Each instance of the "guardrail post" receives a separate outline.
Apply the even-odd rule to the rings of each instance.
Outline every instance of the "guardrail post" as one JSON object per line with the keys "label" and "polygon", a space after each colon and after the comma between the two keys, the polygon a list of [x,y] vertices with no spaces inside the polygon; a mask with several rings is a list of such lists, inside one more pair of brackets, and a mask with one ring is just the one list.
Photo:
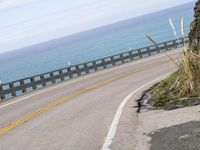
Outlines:
{"label": "guardrail post", "polygon": [[177,44],[175,39],[173,42],[174,48],[177,48],[178,44],[178,42]]}
{"label": "guardrail post", "polygon": [[160,49],[159,45],[155,45],[155,46],[157,50],[158,55],[160,53]]}
{"label": "guardrail post", "polygon": [[71,67],[67,67],[67,70],[69,78],[73,78],[71,70]]}
{"label": "guardrail post", "polygon": [[5,96],[3,92],[3,87],[4,86],[0,85],[0,96],[1,100],[5,99]]}
{"label": "guardrail post", "polygon": [[46,85],[44,74],[40,75],[40,76],[42,83],[43,86],[47,86]]}
{"label": "guardrail post", "polygon": [[63,70],[59,70],[59,74],[61,78],[61,81],[64,81],[64,75],[62,71]]}
{"label": "guardrail post", "polygon": [[134,58],[132,52],[132,51],[129,52],[129,56],[131,60],[131,61],[135,59]]}
{"label": "guardrail post", "polygon": [[102,62],[103,68],[107,68],[106,64],[105,59],[102,59]]}
{"label": "guardrail post", "polygon": [[34,77],[32,77],[30,78],[33,90],[37,89],[36,88],[35,81]]}
{"label": "guardrail post", "polygon": [[[96,61],[94,61],[92,62],[93,66],[95,72],[98,71],[96,63]],[[103,62],[102,60],[102,64],[103,66]]]}
{"label": "guardrail post", "polygon": [[185,41],[185,39],[183,38],[181,38],[181,42],[184,47]]}
{"label": "guardrail post", "polygon": [[168,46],[166,42],[164,44],[165,51],[168,50]]}
{"label": "guardrail post", "polygon": [[140,48],[138,51],[139,58],[142,58],[142,56],[143,58],[142,53]]}
{"label": "guardrail post", "polygon": [[11,83],[13,82],[9,83],[9,87],[11,90],[11,94],[14,98],[16,95],[16,91],[15,91],[13,83]]}
{"label": "guardrail post", "polygon": [[55,83],[54,75],[53,72],[50,72],[50,75],[52,83]]}
{"label": "guardrail post", "polygon": [[76,66],[76,72],[78,76],[81,76],[79,68],[79,66]]}
{"label": "guardrail post", "polygon": [[24,86],[24,80],[20,80],[20,85],[23,93],[27,92],[26,91],[26,88]]}
{"label": "guardrail post", "polygon": [[123,65],[124,61],[125,63],[124,59],[123,54],[120,54],[120,58]]}
{"label": "guardrail post", "polygon": [[87,64],[84,64],[84,68],[87,75],[89,72]]}
{"label": "guardrail post", "polygon": [[112,66],[116,66],[115,61],[113,56],[111,56],[111,60]]}
{"label": "guardrail post", "polygon": [[151,56],[151,51],[149,47],[147,47],[148,56]]}

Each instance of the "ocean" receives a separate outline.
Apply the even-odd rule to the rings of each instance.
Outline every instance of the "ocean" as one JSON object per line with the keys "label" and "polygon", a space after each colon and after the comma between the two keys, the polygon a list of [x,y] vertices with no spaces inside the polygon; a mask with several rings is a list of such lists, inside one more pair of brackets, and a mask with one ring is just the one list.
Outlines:
{"label": "ocean", "polygon": [[77,64],[100,58],[118,53],[127,51],[131,49],[135,49],[147,46],[152,45],[145,37],[145,35],[149,35],[154,38],[158,42],[162,42],[174,39],[175,38],[169,23],[169,17],[171,18],[176,28],[179,37],[181,37],[181,18],[184,17],[185,21],[185,31],[188,35],[190,27],[190,24],[193,19],[193,11],[194,3],[187,4],[154,13],[123,21],[113,24],[80,33],[65,37],[49,41],[35,45],[1,54],[0,55],[0,79],[4,83],[27,77],[46,72],[61,68],[66,67],[69,61],[71,65]]}

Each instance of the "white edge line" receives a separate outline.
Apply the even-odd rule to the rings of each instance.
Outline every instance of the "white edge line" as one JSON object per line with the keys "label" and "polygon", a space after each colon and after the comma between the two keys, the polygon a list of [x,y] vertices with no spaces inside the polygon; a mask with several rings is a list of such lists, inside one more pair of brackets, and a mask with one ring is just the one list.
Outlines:
{"label": "white edge line", "polygon": [[[8,103],[4,105],[0,106],[0,109],[11,105],[24,100],[37,95],[44,93],[48,91],[50,91],[64,86],[75,82],[83,80],[85,78],[79,78],[81,79],[77,79],[72,82],[69,83],[69,82],[56,86],[55,86],[51,88],[49,88],[45,90],[35,93],[33,93],[33,94],[22,98],[12,102]],[[163,57],[165,56],[165,55],[161,53],[162,54],[151,58],[142,60],[134,63],[135,64],[133,65],[138,64],[148,61]],[[169,53],[170,54],[179,53],[177,51]],[[99,75],[103,73],[105,72],[100,73]]]}
{"label": "white edge line", "polygon": [[169,75],[171,74],[167,74],[165,75],[160,77],[138,88],[131,93],[123,100],[118,109],[115,116],[110,128],[108,133],[106,137],[106,139],[101,150],[111,150],[110,145],[111,147],[112,141],[114,139],[117,128],[119,121],[120,118],[123,111],[123,109],[129,100],[135,93],[144,88],[164,78]]}

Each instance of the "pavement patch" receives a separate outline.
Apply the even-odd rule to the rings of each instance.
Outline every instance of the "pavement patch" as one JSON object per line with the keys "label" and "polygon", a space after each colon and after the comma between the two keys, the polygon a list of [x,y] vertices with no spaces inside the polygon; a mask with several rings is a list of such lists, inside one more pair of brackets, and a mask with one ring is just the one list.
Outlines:
{"label": "pavement patch", "polygon": [[190,122],[174,126],[168,128],[164,128],[157,131],[154,133],[148,135],[152,137],[150,144],[151,142],[151,146],[150,150],[200,150],[200,121],[193,121],[191,122]]}

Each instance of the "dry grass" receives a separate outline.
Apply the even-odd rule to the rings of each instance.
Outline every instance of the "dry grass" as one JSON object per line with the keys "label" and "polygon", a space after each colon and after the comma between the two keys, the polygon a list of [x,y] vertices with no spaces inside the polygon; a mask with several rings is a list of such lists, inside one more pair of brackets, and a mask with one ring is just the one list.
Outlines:
{"label": "dry grass", "polygon": [[200,55],[199,55],[194,51],[192,51],[185,49],[183,51],[181,63],[178,66],[178,70],[169,77],[161,82],[152,89],[152,95],[153,105],[157,106],[174,105],[178,104],[180,106],[182,102],[186,102],[181,100],[183,100],[196,97],[200,97]]}
{"label": "dry grass", "polygon": [[181,96],[187,95],[188,96],[200,96],[199,93],[200,95],[200,56],[192,51],[186,50],[184,50],[182,56],[182,61],[180,65],[179,64],[178,74],[176,80],[177,80],[176,87],[178,91],[178,94]]}

